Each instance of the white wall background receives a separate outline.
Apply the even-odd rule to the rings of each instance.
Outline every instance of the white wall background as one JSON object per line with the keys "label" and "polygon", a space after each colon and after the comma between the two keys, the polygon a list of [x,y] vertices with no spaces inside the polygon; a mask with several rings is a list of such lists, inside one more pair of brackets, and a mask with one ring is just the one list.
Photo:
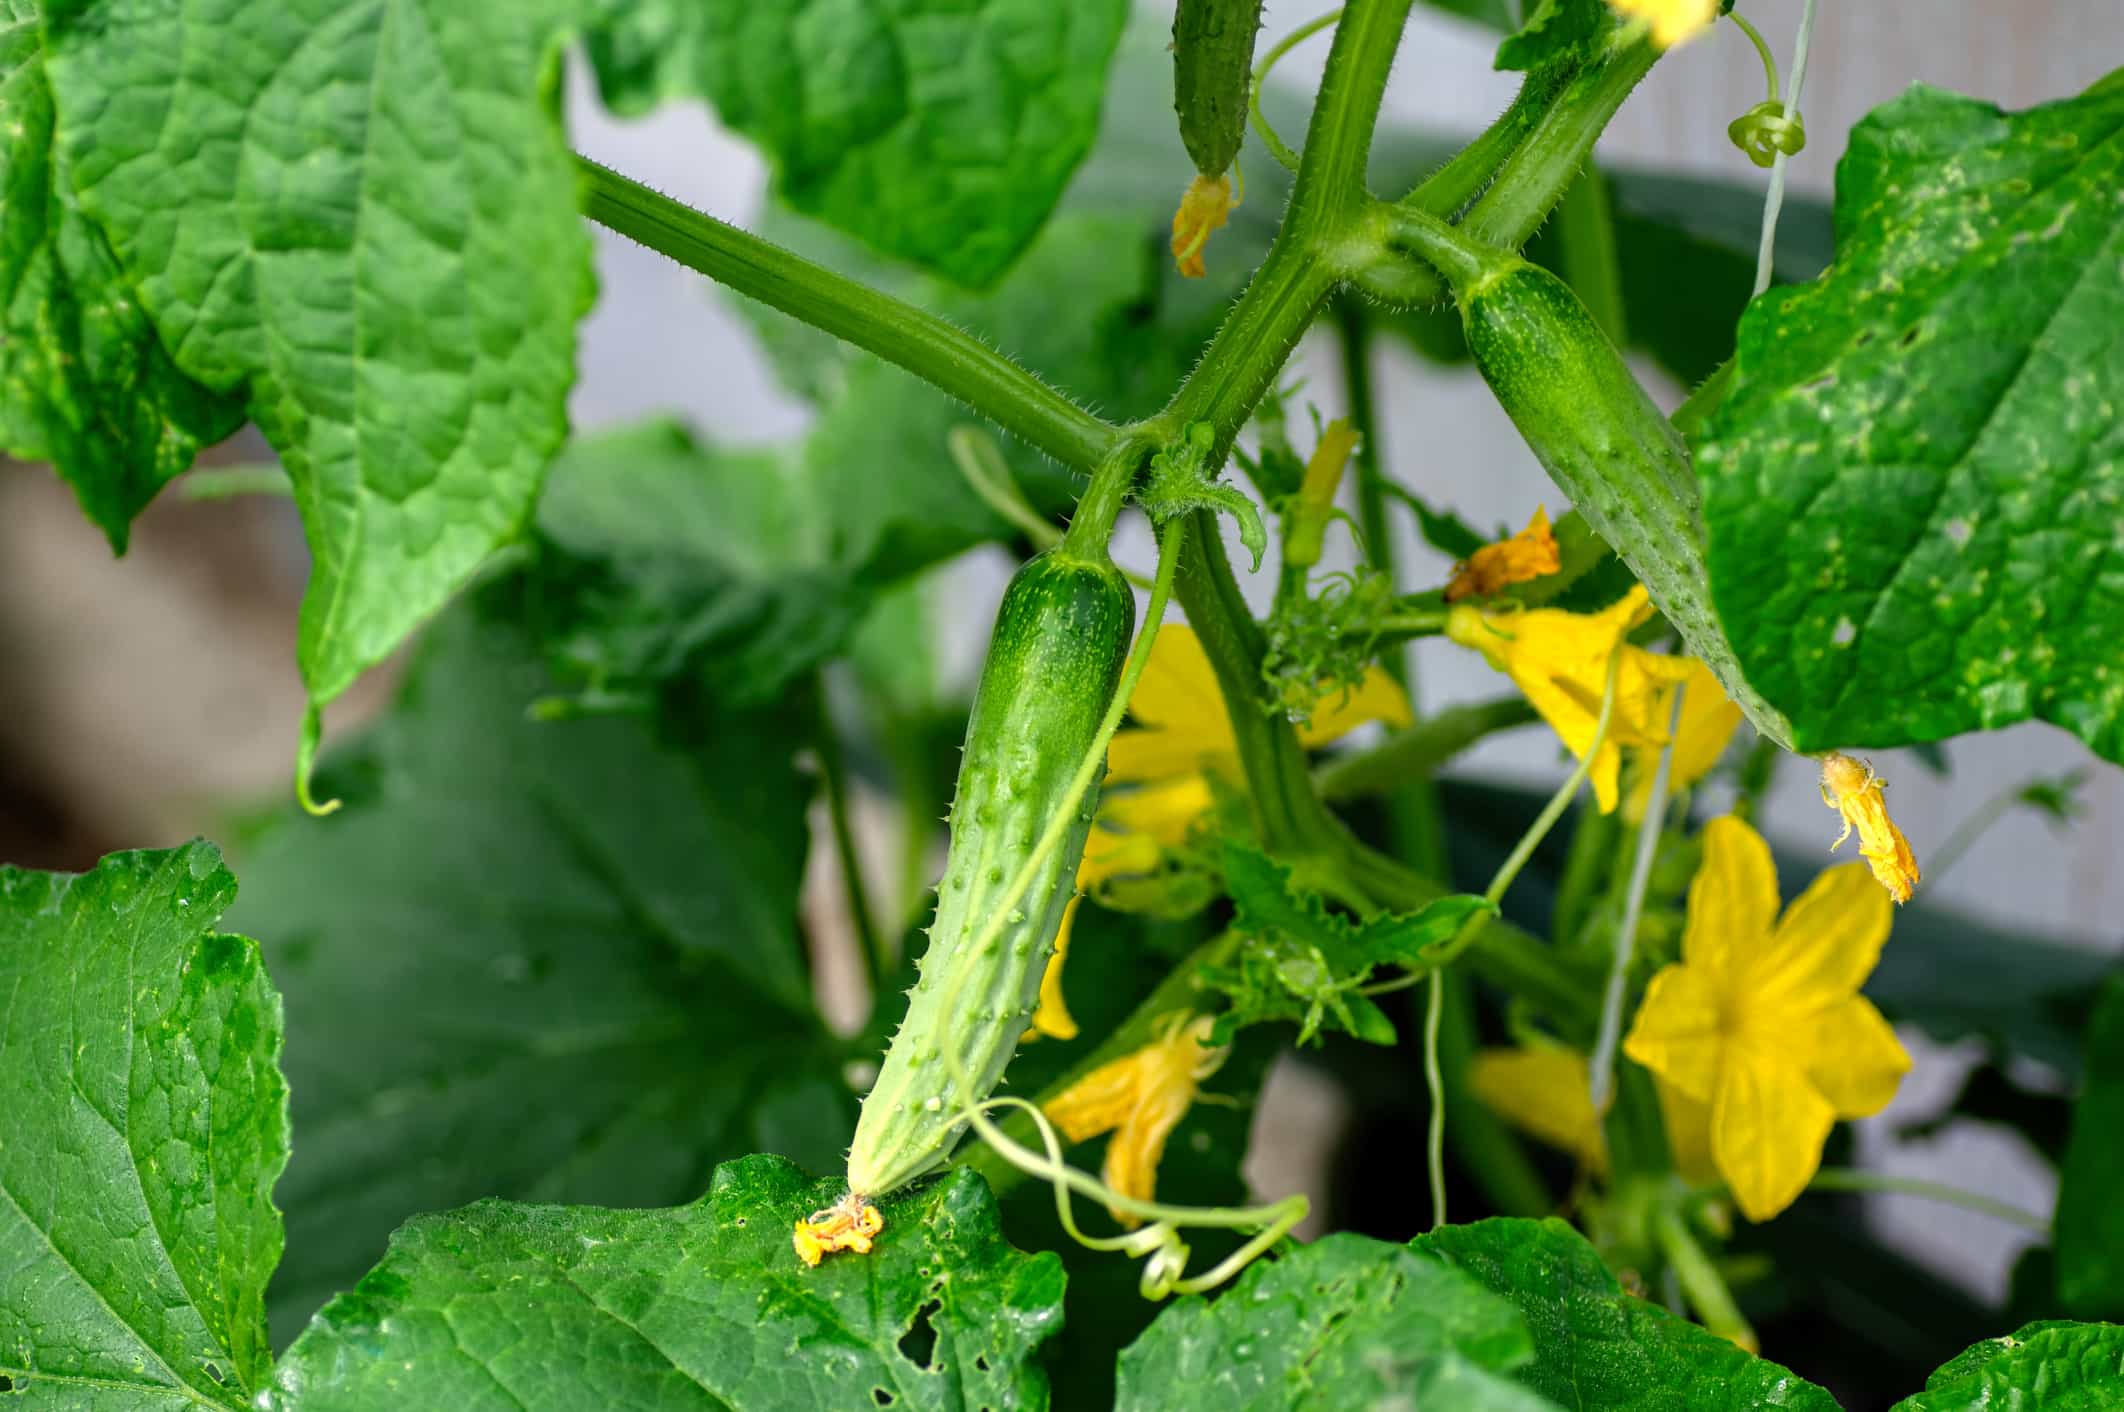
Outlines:
{"label": "white wall background", "polygon": [[[2124,5],[2117,0],[1822,0],[1803,110],[1811,142],[1790,168],[1794,190],[1826,195],[1850,125],[1916,79],[2018,107],[2074,92],[2124,61]],[[584,328],[575,420],[585,428],[660,411],[679,411],[718,440],[777,441],[801,431],[808,412],[775,385],[738,314],[699,277],[599,229],[602,300]],[[2009,817],[1957,868],[1926,886],[1971,913],[2117,950],[2124,928],[2124,772],[2101,767],[2084,793],[2089,813],[2065,836],[2025,813]],[[1451,501],[1476,524],[1521,523],[1537,500],[1559,508],[1559,498],[1472,373],[1445,373],[1385,348],[1387,384],[1382,403],[1382,450],[1395,474]],[[1763,97],[1756,54],[1730,25],[1666,58],[1612,126],[1600,150],[1612,162],[1764,180],[1725,138],[1726,122]],[[642,122],[620,124],[601,112],[579,73],[570,112],[580,146],[594,156],[719,216],[745,224],[763,200],[767,173],[750,147],[719,130],[699,105],[675,105]],[[1895,1144],[1889,1126],[1950,1096],[1967,1060],[1908,1037],[1920,1065],[1892,1113],[1862,1125],[1861,1148],[1875,1166],[1946,1179],[2037,1210],[2053,1197],[2048,1173],[2012,1139],[1965,1127],[1927,1144]],[[2007,786],[2092,759],[2076,741],[2046,726],[2028,726],[1951,746],[1952,778],[1939,779],[1897,751],[1876,757],[1922,861],[1960,819]],[[1389,116],[1426,127],[1475,129],[1505,106],[1515,79],[1487,68],[1494,37],[1418,6],[1386,101]],[[1984,1294],[2001,1295],[2011,1254],[2027,1239],[2006,1226],[1909,1200],[1876,1200],[1872,1217],[1886,1234]],[[1835,823],[1800,772],[1791,770],[1767,806],[1767,831],[1785,843],[1826,847]],[[1496,693],[1502,681],[1465,654],[1440,646],[1419,656],[1427,706]],[[1526,778],[1558,777],[1554,743],[1526,731],[1477,750],[1463,769]],[[968,662],[977,656],[999,572],[994,564],[963,571],[986,593],[954,594]],[[1748,0],[1747,10],[1782,57],[1789,55],[1801,0]],[[1311,343],[1302,353],[1311,390],[1327,404],[1340,398],[1333,353]],[[1310,80],[1327,46],[1319,38],[1286,60],[1289,78]],[[1417,576],[1443,575],[1444,560],[1410,541],[1404,554]],[[1282,33],[1311,15],[1280,3],[1270,9],[1269,33]]]}

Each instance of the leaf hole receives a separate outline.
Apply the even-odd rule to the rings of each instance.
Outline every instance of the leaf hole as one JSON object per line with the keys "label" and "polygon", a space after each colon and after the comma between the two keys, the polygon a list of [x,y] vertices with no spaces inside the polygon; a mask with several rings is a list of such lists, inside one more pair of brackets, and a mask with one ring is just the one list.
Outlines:
{"label": "leaf hole", "polygon": [[941,1310],[941,1301],[932,1297],[919,1307],[908,1329],[900,1338],[897,1345],[901,1354],[918,1368],[930,1368],[938,1337],[931,1321],[933,1315]]}
{"label": "leaf hole", "polygon": [[1918,341],[1921,331],[1921,325],[1914,325],[1906,331],[1898,341],[1898,346],[1906,349],[1911,347]]}
{"label": "leaf hole", "polygon": [[896,1400],[893,1394],[884,1387],[878,1386],[871,1390],[872,1399],[878,1407],[888,1407],[893,1406]]}
{"label": "leaf hole", "polygon": [[15,1391],[15,1385],[12,1379],[6,1375],[0,1375],[0,1395],[10,1394]]}
{"label": "leaf hole", "polygon": [[226,1386],[226,1378],[223,1372],[216,1363],[209,1361],[202,1364],[202,1369],[206,1376],[218,1386]]}
{"label": "leaf hole", "polygon": [[977,1355],[974,1360],[974,1366],[978,1371],[985,1372],[990,1371],[990,1365],[985,1355]]}

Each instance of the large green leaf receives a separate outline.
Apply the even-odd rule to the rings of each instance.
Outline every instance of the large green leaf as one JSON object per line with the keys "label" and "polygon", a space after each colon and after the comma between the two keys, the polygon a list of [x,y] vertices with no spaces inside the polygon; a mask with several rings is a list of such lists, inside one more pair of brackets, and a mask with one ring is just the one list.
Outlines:
{"label": "large green leaf", "polygon": [[2058,1296],[2069,1312],[2106,1316],[2124,1316],[2124,976],[2113,976],[2103,988],[2087,1033],[2080,1094],[2073,1111],[2071,1131],[2062,1168],[2055,1222]]}
{"label": "large green leaf", "polygon": [[554,109],[567,0],[501,4],[319,0],[199,6],[184,0],[51,0],[48,68],[59,111],[58,141],[85,210],[101,225],[181,371],[218,391],[240,390],[291,475],[315,563],[298,639],[301,670],[314,702],[329,700],[439,607],[527,517],[545,467],[563,437],[576,322],[592,295],[587,237],[576,209],[576,174]]}
{"label": "large green leaf", "polygon": [[189,467],[200,446],[229,435],[242,420],[241,399],[216,395],[176,370],[99,230],[80,214],[62,155],[52,148],[55,117],[45,70],[38,0],[0,0],[0,448],[23,460],[47,460],[73,485],[85,512],[123,553],[132,519],[170,478]]}
{"label": "large green leaf", "polygon": [[1000,1235],[993,1201],[980,1179],[962,1170],[880,1204],[886,1224],[871,1254],[836,1254],[807,1270],[791,1248],[792,1223],[843,1194],[845,1182],[814,1180],[779,1157],[750,1157],[720,1166],[706,1197],[691,1206],[647,1212],[488,1203],[413,1221],[393,1237],[388,1255],[354,1290],[329,1304],[284,1357],[270,1405],[291,1412],[418,1406],[465,1412],[647,1407],[762,1412],[891,1407],[897,1412],[1045,1407],[1046,1383],[1030,1355],[1058,1324],[1063,1274],[1054,1255],[1017,1252]]}
{"label": "large green leaf", "polygon": [[825,1166],[837,1160],[854,1118],[840,1057],[812,1009],[795,922],[809,790],[790,762],[797,738],[773,717],[721,714],[695,727],[630,715],[534,723],[524,709],[552,684],[520,632],[476,612],[534,587],[503,584],[437,625],[396,710],[328,777],[349,804],[329,820],[289,817],[256,846],[239,915],[268,945],[292,1020],[287,1059],[300,1142],[282,1189],[291,1253],[273,1295],[277,1328],[304,1317],[376,1260],[388,1232],[411,1215],[494,1195],[528,1200],[659,1206],[698,1197],[716,1161],[769,1149]]}
{"label": "large green leaf", "polygon": [[1467,1273],[1517,1306],[1534,1332],[1535,1360],[1517,1375],[1530,1387],[1566,1407],[1707,1412],[1711,1409],[1806,1408],[1835,1412],[1837,1404],[1825,1390],[1645,1301],[1626,1295],[1592,1246],[1565,1222],[1496,1219],[1440,1229],[1413,1241],[1411,1246]]}
{"label": "large green leaf", "polygon": [[1129,9],[1125,0],[813,0],[765,5],[749,0],[648,0],[621,8],[611,25],[593,34],[591,50],[609,104],[630,113],[670,96],[706,96],[726,124],[762,145],[776,165],[779,192],[793,207],[859,237],[882,254],[915,262],[965,285],[985,285],[1001,274],[1035,237],[1098,130],[1108,67]]}
{"label": "large green leaf", "polygon": [[2108,759],[2124,758],[2124,551],[2118,507],[2124,488],[2124,213],[2124,84],[2016,114],[1920,85],[1859,124],[1837,175],[1837,262],[1818,282],[1765,295],[1743,320],[1734,386],[1698,446],[1715,602],[1752,683],[1789,717],[1802,748],[1923,741],[2038,717],[2068,728]]}
{"label": "large green leaf", "polygon": [[1336,1234],[1255,1265],[1214,1301],[1194,1295],[1177,1301],[1121,1356],[1118,1409],[1216,1408],[1221,1412],[1448,1407],[1464,1412],[1538,1412],[1553,1405],[1502,1376],[1530,1359],[1532,1347],[1527,1328],[1510,1305],[1465,1276],[1390,1244],[1353,1234]]}
{"label": "large green leaf", "polygon": [[264,1316],[264,1291],[283,1244],[271,1189],[287,1157],[286,1089],[276,1063],[281,1039],[281,1008],[252,941],[213,931],[236,888],[214,847],[199,842],[169,851],[113,854],[84,876],[0,870],[0,1311],[0,1391],[12,1391],[25,1408],[163,1409],[245,1406],[272,1363]]}
{"label": "large green leaf", "polygon": [[1994,1409],[2040,1408],[2044,1412],[2095,1412],[2124,1403],[2124,1326],[2053,1321],[2028,1324],[2010,1336],[1981,1341],[1933,1374],[1923,1392],[1897,1403],[1893,1412],[1990,1412]]}
{"label": "large green leaf", "polygon": [[773,450],[731,451],[702,447],[677,423],[658,420],[577,440],[557,459],[536,520],[542,542],[536,628],[557,668],[603,694],[645,690],[682,675],[700,675],[725,702],[751,706],[780,698],[790,681],[836,650],[869,607],[855,572],[825,557],[819,504],[797,457]]}

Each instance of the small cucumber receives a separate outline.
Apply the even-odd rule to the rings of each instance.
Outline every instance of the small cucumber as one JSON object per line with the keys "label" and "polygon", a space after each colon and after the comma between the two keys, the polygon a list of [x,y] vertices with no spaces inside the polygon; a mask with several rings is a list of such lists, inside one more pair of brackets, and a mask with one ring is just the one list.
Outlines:
{"label": "small cucumber", "polygon": [[1200,175],[1214,180],[1232,167],[1242,144],[1248,115],[1253,54],[1263,15],[1262,0],[1179,0],[1173,25],[1175,104],[1182,140]]}
{"label": "small cucumber", "polygon": [[[1117,686],[1134,630],[1134,593],[1110,560],[1078,557],[1065,546],[1041,554],[1017,571],[1003,598],[973,705],[952,810],[949,852],[937,910],[907,1012],[861,1110],[846,1172],[852,1193],[874,1200],[943,1163],[961,1134],[964,1101],[983,1101],[994,1087],[1030,1021],[1063,912],[1071,896],[1096,799],[1082,799],[1076,818],[991,942],[979,944],[1003,896],[1028,859],[1096,737]],[[958,1091],[945,1048],[956,1053],[973,1093]]]}
{"label": "small cucumber", "polygon": [[1750,687],[1712,609],[1704,557],[1700,498],[1686,443],[1649,398],[1587,309],[1560,277],[1516,257],[1503,255],[1475,271],[1446,270],[1460,305],[1468,346],[1487,383],[1556,484],[1637,576],[1692,653],[1704,661],[1733,700],[1765,734],[1790,750],[1790,723]]}

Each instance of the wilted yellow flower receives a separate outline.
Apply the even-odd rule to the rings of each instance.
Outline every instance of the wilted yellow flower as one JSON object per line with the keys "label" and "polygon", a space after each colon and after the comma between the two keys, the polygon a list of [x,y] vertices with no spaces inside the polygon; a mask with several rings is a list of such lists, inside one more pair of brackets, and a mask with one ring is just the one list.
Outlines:
{"label": "wilted yellow flower", "polygon": [[807,1266],[816,1268],[825,1254],[846,1249],[863,1255],[872,1249],[873,1239],[883,1228],[882,1216],[875,1206],[863,1202],[851,1192],[833,1206],[812,1212],[810,1216],[795,1223],[793,1241],[795,1251]]}
{"label": "wilted yellow flower", "polygon": [[[1103,1166],[1104,1183],[1117,1194],[1148,1202],[1155,1197],[1156,1171],[1170,1136],[1192,1104],[1200,1086],[1223,1062],[1229,1050],[1207,1048],[1206,1041],[1215,1023],[1210,1016],[1175,1015],[1158,1038],[1134,1052],[1094,1070],[1045,1106],[1045,1114],[1071,1143],[1112,1131]],[[1130,1227],[1140,1224],[1136,1218],[1116,1210],[1115,1219]]]}
{"label": "wilted yellow flower", "polygon": [[1608,0],[1611,8],[1626,19],[1640,19],[1649,23],[1653,41],[1661,49],[1671,48],[1709,27],[1719,15],[1719,0]]}
{"label": "wilted yellow flower", "polygon": [[[1688,672],[1681,685],[1684,695],[1675,734],[1669,771],[1669,789],[1678,792],[1694,785],[1718,763],[1743,717],[1740,708],[1730,700],[1714,674],[1701,662],[1691,657]],[[1629,750],[1634,763],[1633,785],[1624,806],[1624,818],[1635,825],[1644,818],[1658,764],[1659,748],[1652,746],[1634,746]],[[1671,712],[1671,700],[1659,715],[1663,723]]]}
{"label": "wilted yellow flower", "polygon": [[1544,507],[1538,507],[1527,527],[1515,536],[1480,548],[1458,566],[1444,593],[1444,602],[1453,603],[1470,596],[1489,596],[1508,586],[1556,573],[1561,569],[1560,551]]}
{"label": "wilted yellow flower", "polygon": [[1908,901],[1921,876],[1906,838],[1885,811],[1885,783],[1868,764],[1834,751],[1822,757],[1821,789],[1824,803],[1840,812],[1845,827],[1831,846],[1833,852],[1856,829],[1859,835],[1860,851],[1877,880],[1899,904]]}
{"label": "wilted yellow flower", "polygon": [[[1583,1054],[1558,1044],[1541,1044],[1512,1048],[1484,1049],[1475,1056],[1469,1075],[1470,1090],[1502,1119],[1540,1141],[1571,1154],[1594,1176],[1606,1176],[1608,1160],[1604,1131],[1590,1100],[1590,1064]],[[1708,1109],[1654,1079],[1676,1171],[1693,1184],[1717,1179],[1708,1154]]]}
{"label": "wilted yellow flower", "polygon": [[1239,203],[1234,200],[1229,175],[1210,178],[1197,174],[1183,195],[1172,224],[1171,250],[1180,274],[1189,278],[1201,278],[1206,272],[1202,252],[1210,235],[1226,224],[1229,212]]}
{"label": "wilted yellow flower", "polygon": [[1768,1220],[1792,1202],[1817,1172],[1825,1139],[1836,1120],[1877,1114],[1893,1097],[1911,1061],[1878,1010],[1857,991],[1876,965],[1893,912],[1857,864],[1829,869],[1778,918],[1779,896],[1770,850],[1753,828],[1729,815],[1706,825],[1703,861],[1690,889],[1682,959],[1654,976],[1624,1050],[1687,1098],[1708,1105],[1711,1157],[1743,1213],[1752,1221]]}
{"label": "wilted yellow flower", "polygon": [[1456,605],[1447,615],[1446,634],[1452,641],[1480,650],[1494,667],[1507,673],[1574,755],[1584,758],[1596,732],[1611,654],[1622,651],[1609,729],[1592,761],[1590,775],[1601,812],[1613,812],[1618,802],[1622,747],[1664,745],[1668,688],[1689,675],[1689,661],[1651,653],[1625,642],[1626,634],[1653,612],[1645,588],[1636,584],[1625,597],[1598,614],[1579,614],[1553,609],[1490,613],[1467,604]]}

